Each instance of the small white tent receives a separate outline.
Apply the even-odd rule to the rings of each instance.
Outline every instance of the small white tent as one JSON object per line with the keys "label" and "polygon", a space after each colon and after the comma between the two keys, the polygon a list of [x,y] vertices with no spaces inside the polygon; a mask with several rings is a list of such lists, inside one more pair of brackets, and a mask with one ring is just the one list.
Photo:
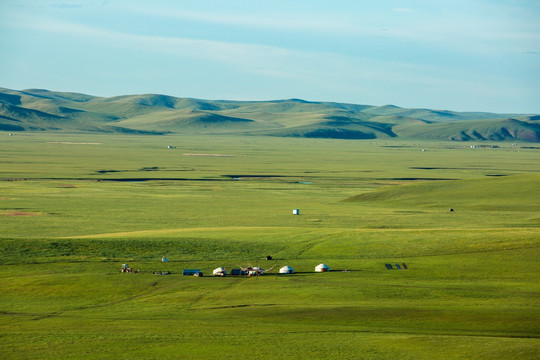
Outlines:
{"label": "small white tent", "polygon": [[283,267],[279,270],[280,275],[281,274],[292,274],[294,273],[294,269],[292,267],[288,266],[285,266]]}
{"label": "small white tent", "polygon": [[228,273],[227,272],[224,268],[221,267],[219,267],[213,270],[213,275],[216,276],[224,276]]}
{"label": "small white tent", "polygon": [[329,267],[325,264],[321,263],[315,267],[315,272],[328,272],[330,271]]}

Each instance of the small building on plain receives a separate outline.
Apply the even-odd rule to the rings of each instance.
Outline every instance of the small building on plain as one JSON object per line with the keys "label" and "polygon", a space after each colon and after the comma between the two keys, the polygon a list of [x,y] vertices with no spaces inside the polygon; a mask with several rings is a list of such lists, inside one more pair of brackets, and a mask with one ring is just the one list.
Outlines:
{"label": "small building on plain", "polygon": [[247,272],[240,268],[236,268],[231,270],[230,275],[235,276],[242,276],[247,275]]}
{"label": "small building on plain", "polygon": [[225,276],[227,275],[227,271],[223,268],[221,267],[219,267],[213,270],[213,276]]}
{"label": "small building on plain", "polygon": [[315,272],[329,272],[330,270],[330,269],[327,264],[321,263],[315,267]]}
{"label": "small building on plain", "polygon": [[285,267],[280,268],[279,273],[282,274],[294,274],[294,269],[292,267],[288,266],[283,266]]}
{"label": "small building on plain", "polygon": [[292,212],[293,215],[300,215],[300,210],[298,209],[293,209]]}
{"label": "small building on plain", "polygon": [[200,269],[183,269],[183,276],[201,276],[202,272]]}

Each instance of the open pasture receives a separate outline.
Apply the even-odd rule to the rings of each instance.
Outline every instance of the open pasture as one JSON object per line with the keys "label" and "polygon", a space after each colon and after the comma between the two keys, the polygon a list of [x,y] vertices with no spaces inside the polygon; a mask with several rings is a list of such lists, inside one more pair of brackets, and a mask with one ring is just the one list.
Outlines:
{"label": "open pasture", "polygon": [[[359,141],[257,137],[74,135],[22,133],[15,136],[0,135],[0,355],[6,359],[76,359],[145,358],[230,359],[244,357],[267,359],[391,359],[533,359],[540,351],[540,277],[537,270],[540,240],[540,151],[500,142],[500,148],[470,148],[470,142]],[[249,265],[273,268],[266,276],[211,278],[211,270],[219,266],[229,269]],[[203,269],[204,278],[180,275],[187,268]],[[297,274],[276,276],[278,267],[291,265]],[[333,272],[319,274],[312,271],[318,263],[327,263]],[[385,263],[407,263],[408,270],[386,270]],[[119,273],[123,262],[141,271],[135,274]],[[153,276],[152,271],[172,271],[170,276]],[[300,209],[300,215],[291,215],[294,208]]]}

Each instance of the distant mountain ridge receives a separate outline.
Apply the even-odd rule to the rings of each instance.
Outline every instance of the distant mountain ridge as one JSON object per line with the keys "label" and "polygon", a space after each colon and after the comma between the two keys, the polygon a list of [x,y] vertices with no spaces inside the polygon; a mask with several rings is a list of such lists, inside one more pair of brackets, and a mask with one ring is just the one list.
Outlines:
{"label": "distant mountain ridge", "polygon": [[479,112],[458,112],[443,110],[401,108],[393,105],[377,106],[330,102],[314,102],[297,99],[266,101],[246,101],[206,100],[151,94],[101,97],[69,92],[58,92],[40,89],[29,89],[20,91],[0,88],[0,131],[16,132],[21,131],[87,132],[104,133],[126,133],[155,135],[175,133],[196,134],[227,134],[319,138],[352,139],[399,138],[466,141],[502,141],[506,140],[540,142],[540,114],[503,114]]}

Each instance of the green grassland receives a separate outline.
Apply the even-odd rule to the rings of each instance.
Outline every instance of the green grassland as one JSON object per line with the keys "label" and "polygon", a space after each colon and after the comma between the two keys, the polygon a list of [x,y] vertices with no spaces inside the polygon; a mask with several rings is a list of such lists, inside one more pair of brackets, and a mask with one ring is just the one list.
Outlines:
{"label": "green grassland", "polygon": [[[540,150],[502,142],[499,148],[472,148],[465,143],[384,139],[358,141],[288,137],[213,135],[138,135],[17,132],[11,137],[0,132],[0,356],[4,359],[234,359],[247,357],[265,359],[534,359],[540,352],[540,276],[537,269],[540,252]],[[208,276],[218,265],[228,269],[250,265],[271,269],[265,277],[181,277],[182,268],[199,268]],[[408,270],[386,270],[385,263],[407,263]],[[291,265],[297,274],[276,275],[278,267]],[[325,262],[334,272],[313,273],[315,265]],[[140,273],[122,274],[119,267],[126,262]],[[393,107],[379,108],[380,116],[397,116]],[[153,276],[152,271],[171,271],[169,276]],[[300,209],[301,215],[291,215],[294,208]]]}

